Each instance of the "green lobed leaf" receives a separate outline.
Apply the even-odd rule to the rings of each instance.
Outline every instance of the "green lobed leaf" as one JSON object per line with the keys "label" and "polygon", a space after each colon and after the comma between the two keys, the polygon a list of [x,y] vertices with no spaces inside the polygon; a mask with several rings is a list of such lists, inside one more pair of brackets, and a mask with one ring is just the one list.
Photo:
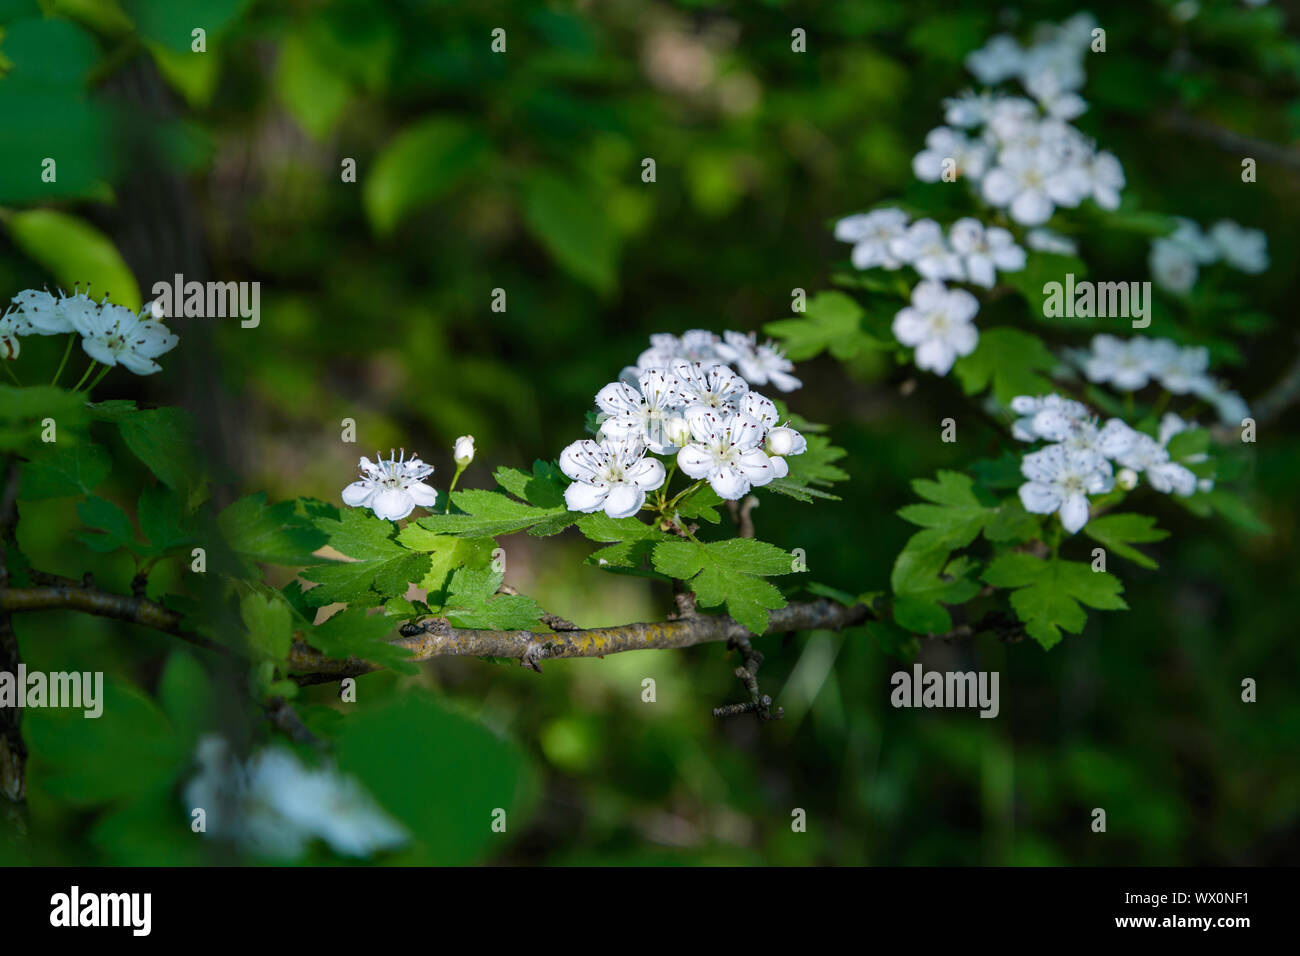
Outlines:
{"label": "green lobed leaf", "polygon": [[1163,540],[1169,536],[1169,532],[1155,527],[1155,518],[1150,516],[1128,513],[1124,514],[1109,514],[1090,520],[1083,528],[1084,533],[1107,549],[1144,567],[1154,569],[1158,567],[1156,561],[1132,546],[1133,543],[1145,543]]}
{"label": "green lobed leaf", "polygon": [[996,558],[985,571],[982,579],[995,587],[1014,589],[1010,598],[1013,609],[1025,624],[1027,633],[1045,648],[1050,648],[1062,639],[1061,631],[1078,634],[1087,622],[1083,605],[1101,610],[1122,610],[1128,607],[1121,597],[1123,586],[1119,579],[1106,572],[1095,572],[1088,564],[1055,558],[1044,560],[1025,553],[1009,553]]}
{"label": "green lobed leaf", "polygon": [[701,606],[714,607],[725,604],[728,613],[754,634],[762,634],[767,628],[770,610],[786,606],[787,602],[778,589],[763,579],[767,576],[793,573],[795,563],[792,555],[773,545],[753,539],[739,538],[704,544],[689,541],[666,541],[656,545],[653,554],[654,567],[659,572],[687,583]]}
{"label": "green lobed leaf", "polygon": [[1054,391],[1054,387],[1047,375],[1056,365],[1056,358],[1039,337],[1013,328],[993,328],[981,332],[975,351],[957,360],[952,369],[967,395],[981,393],[992,384],[994,397],[1005,406],[1018,395],[1039,395]]}

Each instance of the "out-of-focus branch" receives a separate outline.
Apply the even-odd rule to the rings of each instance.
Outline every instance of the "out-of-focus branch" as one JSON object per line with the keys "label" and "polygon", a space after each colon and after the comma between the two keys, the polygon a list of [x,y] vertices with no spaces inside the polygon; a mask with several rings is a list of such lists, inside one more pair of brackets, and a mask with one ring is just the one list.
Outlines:
{"label": "out-of-focus branch", "polygon": [[[1253,416],[1258,424],[1268,423],[1275,419],[1288,407],[1300,398],[1300,351],[1278,381],[1263,395],[1253,402]],[[1300,338],[1296,344],[1300,348]]]}
{"label": "out-of-focus branch", "polygon": [[[459,656],[512,658],[538,670],[543,660],[594,657],[634,650],[683,648],[705,643],[748,640],[751,632],[727,615],[689,614],[674,620],[651,623],[635,623],[614,627],[547,632],[456,629],[440,619],[424,619],[413,634],[407,634],[392,643],[409,651],[413,662]],[[791,604],[771,612],[767,635],[804,630],[842,630],[875,617],[866,605],[847,606],[822,598],[812,602]],[[379,670],[377,665],[355,658],[344,660],[330,659],[303,642],[296,642],[290,654],[289,671],[303,684],[323,683]]]}
{"label": "out-of-focus branch", "polygon": [[54,575],[33,571],[34,586],[19,588],[0,587],[0,610],[7,614],[48,610],[71,610],[125,621],[168,633],[197,646],[228,656],[233,653],[229,649],[203,636],[183,629],[179,614],[141,596],[116,594],[96,587],[89,575],[80,582]]}
{"label": "out-of-focus branch", "polygon": [[[21,707],[0,709],[0,793],[5,799],[5,818],[10,818],[19,833],[25,832],[25,764],[26,750],[20,731]],[[8,561],[9,550],[15,547],[18,518],[17,501],[20,479],[17,461],[10,457],[4,464],[0,480],[0,592],[7,588],[9,578]],[[0,607],[0,670],[16,673],[20,660],[19,650],[9,610]]]}
{"label": "out-of-focus branch", "polygon": [[1163,115],[1163,122],[1170,128],[1213,144],[1223,150],[1242,158],[1250,157],[1263,162],[1284,166],[1294,169],[1300,169],[1300,152],[1275,143],[1247,136],[1179,110],[1175,110]]}

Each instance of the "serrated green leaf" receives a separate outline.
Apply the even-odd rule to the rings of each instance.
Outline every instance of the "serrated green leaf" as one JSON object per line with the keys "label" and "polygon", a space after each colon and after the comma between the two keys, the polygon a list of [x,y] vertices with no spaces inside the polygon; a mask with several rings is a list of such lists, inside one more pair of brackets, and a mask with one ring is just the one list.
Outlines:
{"label": "serrated green leaf", "polygon": [[767,628],[770,610],[786,606],[786,600],[779,590],[762,578],[766,576],[793,573],[794,561],[792,555],[773,545],[753,539],[733,539],[703,544],[690,541],[669,541],[656,544],[652,561],[659,572],[687,583],[701,606],[714,607],[725,604],[728,614],[754,634],[762,634]]}
{"label": "serrated green leaf", "polygon": [[350,607],[332,615],[320,624],[306,631],[303,636],[309,644],[328,656],[338,659],[354,657],[381,665],[402,673],[415,673],[419,670],[409,659],[409,651],[388,641],[395,636],[392,617],[367,613],[364,609]]}
{"label": "serrated green leaf", "polygon": [[137,508],[137,517],[141,530],[149,542],[152,553],[156,556],[164,556],[189,546],[194,539],[193,531],[188,525],[179,496],[171,489],[162,484],[144,488],[139,498]]}
{"label": "serrated green leaf", "polygon": [[1018,395],[1040,395],[1054,390],[1051,380],[1045,375],[1056,365],[1056,358],[1039,337],[1013,328],[994,328],[981,332],[975,351],[957,360],[952,370],[968,396],[982,392],[992,384],[994,397],[1005,406]]}
{"label": "serrated green leaf", "polygon": [[807,303],[803,316],[769,322],[764,325],[764,331],[782,342],[785,353],[791,359],[797,361],[813,357],[826,350],[841,361],[851,359],[864,349],[888,348],[889,344],[877,339],[862,328],[863,309],[854,299],[842,292],[830,291],[816,294]]}
{"label": "serrated green leaf", "polygon": [[1121,597],[1123,586],[1119,579],[1106,572],[1094,572],[1088,564],[1055,558],[1044,560],[1025,553],[1009,553],[996,558],[985,571],[982,579],[995,587],[1013,589],[1010,599],[1013,608],[1026,627],[1026,631],[1046,649],[1061,641],[1061,631],[1078,634],[1087,622],[1083,605],[1102,610],[1122,610],[1128,607]]}
{"label": "serrated green leaf", "polygon": [[119,429],[126,444],[139,459],[162,481],[179,492],[187,501],[200,483],[201,477],[193,416],[183,409],[171,407],[141,411],[120,419]]}
{"label": "serrated green leaf", "polygon": [[410,550],[394,539],[395,526],[390,522],[374,518],[360,509],[350,509],[340,513],[340,521],[327,518],[316,519],[316,527],[327,533],[331,547],[356,560],[329,565],[317,565],[305,569],[300,576],[321,586],[305,592],[305,600],[314,607],[339,602],[369,607],[382,603],[389,597],[402,596],[411,584],[424,581],[432,565],[430,554]]}
{"label": "serrated green leaf", "polygon": [[89,495],[108,475],[111,465],[108,453],[104,448],[87,440],[73,442],[65,442],[42,445],[22,467],[21,497],[25,500],[36,500],[61,497]]}
{"label": "serrated green leaf", "polygon": [[292,625],[293,613],[291,606],[278,593],[254,590],[242,596],[240,603],[240,615],[246,629],[246,638],[248,649],[255,661],[266,661],[279,664],[287,659],[292,642],[293,629]]}
{"label": "serrated green leaf", "polygon": [[833,445],[827,435],[806,435],[807,449],[803,454],[784,458],[790,470],[787,477],[774,480],[763,487],[807,503],[817,498],[833,500],[841,500],[836,496],[820,489],[848,478],[848,474],[834,463],[848,454],[844,449]]}
{"label": "serrated green leaf", "polygon": [[328,536],[308,518],[297,514],[293,500],[268,504],[265,492],[259,492],[236,500],[218,515],[217,524],[225,542],[243,563],[245,570],[252,572],[255,562],[290,566],[303,566],[319,563],[321,559],[312,554],[327,543]]}
{"label": "serrated green leaf", "polygon": [[0,383],[0,451],[22,451],[42,448],[48,444],[42,439],[48,434],[51,423],[57,441],[75,440],[76,430],[88,420],[89,413],[82,397],[64,389],[46,385],[21,387]]}
{"label": "serrated green leaf", "polygon": [[537,507],[552,509],[565,507],[564,494],[569,481],[555,464],[539,459],[534,462],[532,472],[502,467],[495,472],[494,476],[499,485],[517,497]]}
{"label": "serrated green leaf", "polygon": [[107,553],[123,548],[135,551],[139,550],[132,521],[118,505],[93,495],[77,504],[77,513],[82,522],[99,533],[79,533],[78,537],[86,546],[99,553]]}
{"label": "serrated green leaf", "polygon": [[1130,544],[1160,541],[1168,537],[1170,532],[1155,528],[1155,517],[1136,514],[1109,514],[1090,520],[1083,528],[1084,533],[1114,553],[1147,568],[1154,569],[1158,567],[1156,562]]}
{"label": "serrated green leaf", "polygon": [[461,513],[432,515],[419,519],[415,523],[421,527],[436,534],[466,537],[495,537],[531,529],[537,526],[545,533],[554,534],[577,521],[578,513],[568,512],[564,505],[542,508],[515,500],[500,492],[473,489],[452,493],[451,504]]}
{"label": "serrated green leaf", "polygon": [[968,577],[973,568],[966,559],[948,560],[949,552],[945,547],[923,549],[907,547],[898,555],[891,573],[891,587],[894,593],[894,619],[901,626],[916,633],[945,633],[953,628],[950,615],[943,605],[963,604],[978,593],[979,585]]}

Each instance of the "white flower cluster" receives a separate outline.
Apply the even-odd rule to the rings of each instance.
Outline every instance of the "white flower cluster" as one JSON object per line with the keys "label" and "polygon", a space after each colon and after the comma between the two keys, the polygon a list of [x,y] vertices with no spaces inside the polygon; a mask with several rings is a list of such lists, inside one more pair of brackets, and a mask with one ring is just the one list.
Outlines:
{"label": "white flower cluster", "polygon": [[598,440],[580,440],[564,448],[559,459],[561,471],[573,481],[564,494],[569,510],[589,513],[602,510],[614,519],[634,515],[644,506],[647,492],[662,488],[668,474],[661,460],[646,455],[675,456],[677,467],[694,480],[707,480],[718,496],[731,501],[790,472],[784,457],[804,453],[808,443],[796,430],[779,424],[778,410],[773,402],[750,388],[770,383],[785,393],[801,386],[790,361],[771,343],[759,344],[755,336],[729,331],[721,337],[705,330],[691,330],[680,337],[666,334],[652,335],[650,348],[596,395],[600,426]]}
{"label": "white flower cluster", "polygon": [[881,268],[895,270],[910,265],[923,280],[912,291],[911,304],[898,313],[893,324],[893,333],[900,343],[915,348],[915,365],[945,376],[958,357],[972,353],[979,339],[973,320],[978,311],[978,301],[968,291],[949,289],[944,282],[966,282],[989,289],[994,285],[997,272],[1017,271],[1025,267],[1026,254],[1006,228],[989,227],[969,216],[955,221],[947,232],[933,218],[910,222],[907,213],[895,208],[884,208],[840,220],[834,229],[837,240],[853,243],[851,258],[857,269]]}
{"label": "white flower cluster", "polygon": [[1090,350],[1070,353],[1086,377],[1093,383],[1110,385],[1118,391],[1135,392],[1154,382],[1175,396],[1191,394],[1213,405],[1223,424],[1238,424],[1249,415],[1249,408],[1239,394],[1228,389],[1209,375],[1209,351],[1203,347],[1182,347],[1170,340],[1136,336],[1126,340],[1100,333],[1093,338]]}
{"label": "white flower cluster", "polygon": [[981,83],[991,86],[1016,78],[1033,99],[990,92],[965,94],[945,102],[946,124],[929,133],[926,149],[914,159],[914,170],[921,180],[939,181],[942,159],[955,158],[959,169],[992,207],[1006,209],[1014,222],[1033,227],[1048,221],[1057,207],[1073,208],[1089,198],[1105,209],[1117,209],[1125,180],[1121,165],[1111,153],[1102,151],[1069,122],[1088,108],[1078,91],[1085,81],[1084,61],[1097,22],[1088,14],[1078,14],[1060,25],[1040,25],[1034,44],[1024,49],[1009,35],[998,35],[967,57],[966,65]]}
{"label": "white flower cluster", "polygon": [[29,289],[15,295],[12,300],[14,307],[0,317],[0,357],[15,359],[19,353],[19,336],[75,333],[82,336],[82,347],[88,356],[106,366],[120,365],[140,376],[161,371],[161,366],[153,360],[177,346],[179,337],[154,318],[148,305],[138,314],[124,307],[103,301],[95,302],[84,292],[71,295]]}
{"label": "white flower cluster", "polygon": [[184,789],[186,811],[204,810],[207,836],[229,840],[259,856],[280,859],[297,859],[317,837],[341,855],[358,858],[407,843],[407,832],[378,805],[353,777],[344,776],[332,767],[310,768],[284,747],[271,747],[258,752],[245,762],[235,759],[225,738],[211,734],[198,741],[197,758],[201,770]]}
{"label": "white flower cluster", "polygon": [[1117,483],[1113,465],[1119,465],[1121,487],[1134,488],[1140,474],[1145,474],[1150,485],[1159,492],[1187,496],[1213,486],[1209,481],[1198,483],[1195,473],[1171,459],[1167,446],[1174,434],[1191,426],[1171,412],[1162,420],[1159,440],[1134,429],[1116,417],[1101,425],[1082,403],[1054,394],[1046,396],[1017,396],[1010,406],[1019,417],[1012,426],[1013,437],[1026,442],[1045,440],[1051,443],[1024,456],[1020,470],[1027,480],[1019,489],[1019,497],[1027,512],[1042,514],[1057,513],[1065,530],[1073,535],[1087,523],[1090,511],[1089,496],[1111,492]]}
{"label": "white flower cluster", "polygon": [[[913,161],[913,172],[922,181],[938,182],[949,174],[965,179],[982,202],[1005,211],[1012,221],[1030,228],[1024,243],[1035,250],[1073,254],[1073,242],[1041,227],[1059,207],[1075,207],[1090,198],[1105,209],[1117,209],[1126,178],[1115,156],[1100,150],[1069,122],[1087,108],[1078,91],[1085,79],[1083,63],[1096,22],[1084,13],[1058,26],[1043,26],[1033,46],[1023,48],[1008,35],[999,35],[967,58],[967,67],[986,86],[1017,78],[1033,99],[993,92],[967,93],[945,102],[945,125],[933,129]],[[894,207],[840,219],[835,228],[836,239],[853,244],[851,259],[857,269],[897,269],[909,264],[923,280],[913,291],[911,304],[896,315],[892,331],[899,342],[915,349],[916,366],[945,376],[959,357],[970,354],[978,344],[977,301],[969,292],[949,290],[943,283],[962,282],[991,289],[998,273],[1023,270],[1027,254],[1010,231],[966,216],[947,230],[931,218],[909,223],[908,214]]]}
{"label": "white flower cluster", "polygon": [[1267,237],[1262,231],[1243,227],[1231,220],[1222,220],[1216,223],[1207,235],[1193,220],[1178,217],[1176,230],[1171,235],[1153,240],[1149,257],[1149,266],[1153,280],[1165,290],[1179,294],[1187,293],[1198,280],[1200,267],[1222,261],[1230,267],[1249,274],[1260,274],[1268,268]]}

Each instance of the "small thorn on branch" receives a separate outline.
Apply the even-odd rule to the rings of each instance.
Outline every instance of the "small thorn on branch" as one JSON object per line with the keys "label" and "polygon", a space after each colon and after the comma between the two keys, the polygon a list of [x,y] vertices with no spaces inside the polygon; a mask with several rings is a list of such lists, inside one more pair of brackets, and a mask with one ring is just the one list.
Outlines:
{"label": "small thorn on branch", "polygon": [[764,658],[761,653],[753,649],[748,636],[728,640],[728,647],[741,650],[743,664],[734,671],[736,677],[741,680],[750,696],[749,702],[719,706],[713,709],[713,716],[720,718],[753,713],[762,721],[784,718],[783,708],[779,707],[773,708],[771,695],[761,694],[756,676]]}

